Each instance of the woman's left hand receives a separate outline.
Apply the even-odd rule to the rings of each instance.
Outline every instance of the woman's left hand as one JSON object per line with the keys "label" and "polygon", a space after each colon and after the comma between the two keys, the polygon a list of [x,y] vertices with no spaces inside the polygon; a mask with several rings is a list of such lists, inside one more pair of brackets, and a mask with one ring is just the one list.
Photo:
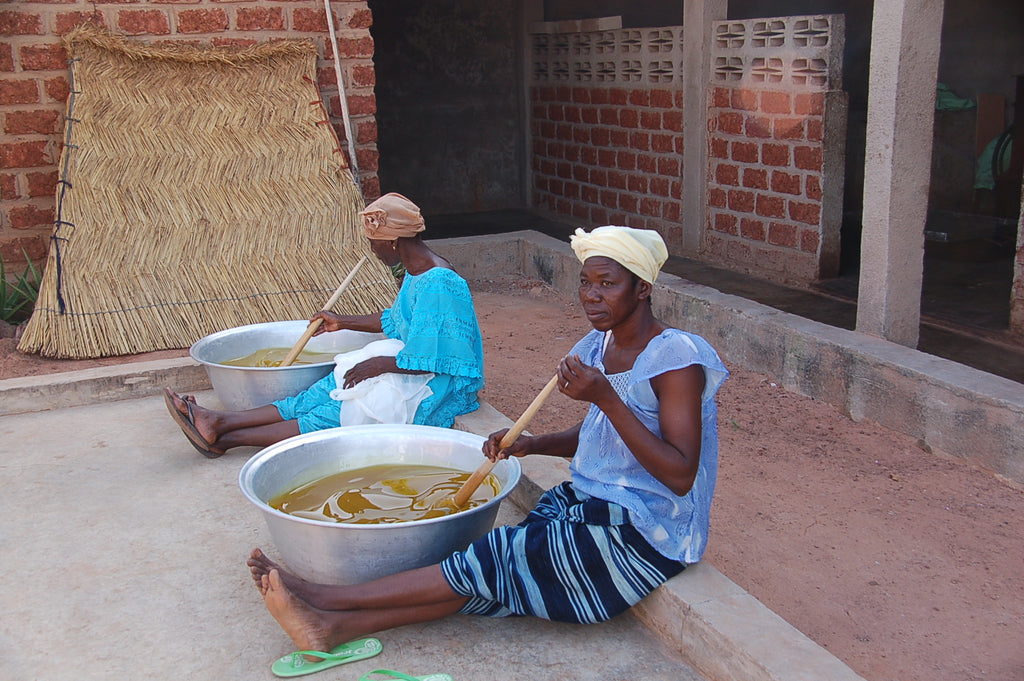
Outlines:
{"label": "woman's left hand", "polygon": [[348,389],[364,381],[386,373],[393,373],[397,371],[397,365],[394,357],[384,356],[378,356],[369,358],[355,365],[345,375],[343,388]]}
{"label": "woman's left hand", "polygon": [[597,403],[607,390],[612,390],[611,386],[606,377],[597,369],[584,364],[577,355],[571,355],[563,358],[559,365],[558,372],[559,380],[558,385],[559,391],[573,399]]}

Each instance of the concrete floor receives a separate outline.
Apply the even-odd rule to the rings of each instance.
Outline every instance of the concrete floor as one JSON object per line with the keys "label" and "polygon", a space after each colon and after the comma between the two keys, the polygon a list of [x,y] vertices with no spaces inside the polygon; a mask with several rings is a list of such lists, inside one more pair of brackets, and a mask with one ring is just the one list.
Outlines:
{"label": "concrete floor", "polygon": [[[248,454],[242,449],[213,461],[197,455],[167,414],[161,397],[150,397],[0,417],[0,555],[6,572],[0,586],[0,677],[13,680],[156,679],[230,681],[274,678],[269,665],[294,648],[264,608],[243,561],[255,545],[274,552],[262,515],[241,496],[236,477]],[[411,626],[378,634],[384,648],[380,656],[319,673],[317,679],[356,679],[368,670],[389,668],[419,675],[446,671],[456,679],[571,680],[653,678],[702,681],[701,677],[656,639],[645,626],[628,614],[600,627],[560,625],[529,618],[491,619],[459,616],[431,624]],[[507,503],[498,522],[517,521],[520,511]],[[214,403],[213,393],[199,393],[200,403]]]}
{"label": "concrete floor", "polygon": [[[195,452],[166,412],[159,390],[164,384],[197,394],[200,403],[218,406],[203,369],[187,357],[0,381],[0,562],[6,570],[0,585],[0,679],[86,681],[110,678],[195,680],[270,679],[272,661],[292,651],[292,645],[267,612],[243,562],[256,545],[277,557],[260,511],[248,503],[237,486],[238,472],[254,450],[240,449],[213,461]],[[482,679],[593,681],[652,679],[686,681],[864,681],[850,669],[705,562],[668,581],[625,615],[600,625],[574,626],[527,618],[493,619],[461,616],[380,633],[382,655],[319,673],[318,679],[354,679],[375,668],[389,668],[420,675],[446,671],[457,680]],[[522,458],[524,476],[498,514],[497,523],[517,522],[542,491],[567,478],[566,463],[546,457]],[[512,424],[508,418],[487,405],[458,419],[455,427],[482,435]]]}

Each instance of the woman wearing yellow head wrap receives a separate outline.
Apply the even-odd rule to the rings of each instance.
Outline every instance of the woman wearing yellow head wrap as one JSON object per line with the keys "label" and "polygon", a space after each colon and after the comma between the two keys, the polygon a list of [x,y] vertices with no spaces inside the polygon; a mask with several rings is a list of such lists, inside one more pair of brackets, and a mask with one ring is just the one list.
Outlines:
{"label": "woman wearing yellow head wrap", "polygon": [[625,267],[646,282],[653,284],[668,255],[667,249],[660,234],[653,230],[644,230],[620,226],[601,226],[588,233],[579,228],[570,239],[570,244],[582,264],[588,257],[601,256],[611,258]]}

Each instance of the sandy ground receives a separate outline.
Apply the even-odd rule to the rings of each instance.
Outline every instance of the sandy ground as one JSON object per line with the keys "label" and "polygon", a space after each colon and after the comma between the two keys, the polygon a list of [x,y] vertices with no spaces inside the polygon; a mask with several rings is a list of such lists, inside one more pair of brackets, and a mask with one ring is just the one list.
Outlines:
{"label": "sandy ground", "polygon": [[[870,681],[962,681],[973,679],[1020,681],[1024,676],[1024,492],[974,465],[922,448],[914,440],[870,422],[855,423],[828,406],[783,390],[769,378],[731,365],[732,375],[719,394],[721,466],[707,560],[755,597]],[[483,397],[513,420],[525,409],[553,372],[558,361],[589,328],[574,302],[530,281],[476,281],[472,285],[485,341],[487,385]],[[187,354],[179,349],[124,358],[58,362],[15,352],[12,338],[0,340],[0,379]],[[581,418],[586,407],[555,392],[529,426],[533,433],[565,428]]]}

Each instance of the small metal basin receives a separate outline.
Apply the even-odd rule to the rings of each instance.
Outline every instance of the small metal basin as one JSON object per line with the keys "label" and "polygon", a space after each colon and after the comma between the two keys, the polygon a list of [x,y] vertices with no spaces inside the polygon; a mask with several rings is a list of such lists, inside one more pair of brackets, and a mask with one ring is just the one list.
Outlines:
{"label": "small metal basin", "polygon": [[[231,328],[204,337],[190,347],[190,356],[204,367],[217,397],[227,410],[243,410],[266,405],[276,400],[295,395],[309,387],[332,371],[335,365],[333,361],[284,367],[240,367],[226,365],[222,362],[246,356],[259,350],[276,347],[292,348],[309,325],[308,319],[255,324]],[[340,354],[361,348],[370,342],[387,337],[382,334],[343,330],[323,334],[310,339],[304,349],[318,353]]]}
{"label": "small metal basin", "polygon": [[259,451],[242,467],[238,481],[243,494],[263,513],[275,547],[291,572],[308,581],[333,584],[351,584],[439,562],[452,553],[465,548],[492,528],[501,502],[517,486],[522,472],[518,459],[501,460],[492,470],[499,482],[499,494],[483,505],[443,517],[388,524],[351,524],[312,520],[287,514],[268,506],[269,499],[296,486],[336,473],[380,464],[416,464],[449,467],[471,473],[485,460],[481,450],[485,438],[467,432],[429,426],[376,424],[335,428],[293,437]]}

